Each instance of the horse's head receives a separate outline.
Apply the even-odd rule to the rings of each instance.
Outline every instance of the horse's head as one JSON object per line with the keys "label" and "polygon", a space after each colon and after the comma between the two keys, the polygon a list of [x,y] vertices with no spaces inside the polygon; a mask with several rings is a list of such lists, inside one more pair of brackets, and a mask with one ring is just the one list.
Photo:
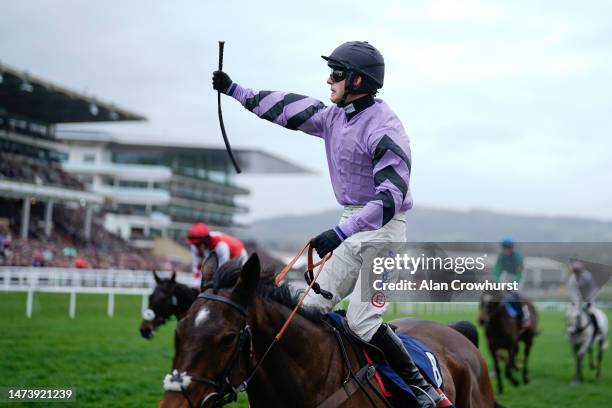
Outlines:
{"label": "horse's head", "polygon": [[481,326],[486,326],[494,313],[497,311],[503,300],[501,293],[498,291],[486,291],[482,293],[479,305],[479,317],[478,321]]}
{"label": "horse's head", "polygon": [[143,319],[140,326],[140,332],[143,337],[147,339],[152,339],[155,330],[163,324],[175,313],[178,300],[174,292],[176,274],[174,271],[170,279],[162,279],[153,271],[156,286],[153,292],[149,297],[149,307],[143,313]]}
{"label": "horse's head", "polygon": [[176,353],[173,373],[166,376],[164,383],[165,395],[159,407],[194,406],[213,406],[222,400],[229,400],[236,396],[234,389],[245,380],[251,348],[251,335],[248,323],[249,313],[260,278],[260,263],[257,254],[253,254],[242,268],[236,262],[229,262],[220,267],[215,274],[213,287],[206,287],[177,326],[175,341]]}
{"label": "horse's head", "polygon": [[[140,331],[143,337],[148,339],[152,338],[155,330],[174,315],[178,317],[187,309],[193,299],[190,295],[185,295],[185,286],[176,282],[176,275],[175,271],[170,279],[160,279],[154,270],[153,273],[157,285],[153,292],[149,297],[149,308],[143,312],[143,320],[140,327]],[[202,274],[200,291],[212,283],[212,278],[218,266],[218,259],[215,253],[207,258],[202,267]],[[178,296],[182,293],[182,297]]]}

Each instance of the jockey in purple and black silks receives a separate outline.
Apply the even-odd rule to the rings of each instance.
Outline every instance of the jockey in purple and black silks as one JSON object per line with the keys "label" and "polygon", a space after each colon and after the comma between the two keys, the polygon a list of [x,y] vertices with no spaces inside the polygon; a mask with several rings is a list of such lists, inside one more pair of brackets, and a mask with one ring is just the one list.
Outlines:
{"label": "jockey in purple and black silks", "polygon": [[335,295],[330,300],[309,293],[303,304],[329,311],[342,299],[350,295],[347,319],[349,326],[358,336],[383,350],[391,365],[415,391],[420,407],[434,407],[441,398],[433,387],[424,380],[398,337],[382,320],[387,306],[378,307],[369,302],[361,301],[359,292],[361,260],[360,242],[402,242],[406,240],[405,213],[413,206],[409,185],[411,158],[409,140],[400,120],[384,101],[374,97],[384,82],[384,61],[382,55],[368,42],[347,42],[334,50],[330,56],[324,57],[332,71],[327,81],[331,88],[331,106],[325,106],[320,100],[292,93],[251,90],[233,82],[226,73],[217,70],[213,74],[213,88],[236,99],[247,109],[259,117],[292,130],[299,130],[322,139],[324,143],[332,185],[338,202],[344,206],[344,212],[338,224],[314,238],[311,243],[321,258],[333,250],[335,254],[326,265],[319,279],[320,286]]}

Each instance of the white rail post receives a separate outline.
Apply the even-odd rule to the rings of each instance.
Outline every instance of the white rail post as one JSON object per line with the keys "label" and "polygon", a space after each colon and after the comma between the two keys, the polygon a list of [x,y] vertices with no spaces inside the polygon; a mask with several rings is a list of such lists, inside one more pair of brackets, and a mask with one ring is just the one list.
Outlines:
{"label": "white rail post", "polygon": [[148,307],[148,296],[145,294],[143,294],[142,297],[141,311],[141,315]]}
{"label": "white rail post", "polygon": [[11,273],[10,269],[7,269],[4,273],[4,281],[7,292],[10,286],[11,277]]}
{"label": "white rail post", "polygon": [[72,291],[70,294],[70,298],[69,315],[70,319],[74,319],[75,315],[76,303],[76,291]]}
{"label": "white rail post", "polygon": [[32,314],[33,298],[33,290],[29,290],[27,294],[26,312],[26,316],[29,318],[31,318]]}
{"label": "white rail post", "polygon": [[112,318],[114,314],[114,292],[110,291],[109,290],[108,304],[107,313],[110,318]]}

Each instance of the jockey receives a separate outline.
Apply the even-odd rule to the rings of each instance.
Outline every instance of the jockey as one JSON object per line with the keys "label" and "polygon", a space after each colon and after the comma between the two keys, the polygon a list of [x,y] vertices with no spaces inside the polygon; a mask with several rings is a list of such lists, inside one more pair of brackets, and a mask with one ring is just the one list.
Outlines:
{"label": "jockey", "polygon": [[337,200],[345,209],[338,224],[316,236],[311,243],[321,258],[334,250],[334,256],[326,263],[318,281],[321,287],[334,295],[331,300],[309,292],[303,303],[305,307],[316,307],[327,313],[344,298],[351,295],[346,317],[349,327],[362,339],[381,349],[394,369],[415,392],[419,407],[431,408],[444,399],[422,376],[400,339],[389,326],[382,321],[388,303],[381,308],[360,297],[361,241],[402,242],[406,240],[405,212],[412,207],[412,198],[409,188],[411,165],[411,154],[408,137],[400,120],[384,101],[375,97],[384,80],[384,60],[379,51],[367,42],[351,41],[338,46],[329,56],[323,56],[332,72],[326,82],[331,88],[331,106],[326,106],[317,99],[292,93],[248,89],[231,80],[226,73],[217,70],[213,74],[213,88],[236,99],[247,109],[259,117],[289,129],[302,131],[323,140],[333,189]]}
{"label": "jockey", "polygon": [[[512,239],[506,238],[501,243],[501,250],[497,258],[495,266],[494,275],[497,282],[509,283],[510,282],[517,282],[520,290],[522,287],[522,279],[524,268],[523,256],[519,252],[514,249],[514,243]],[[518,292],[513,291],[507,294],[507,302],[513,309],[519,322],[522,327],[529,327],[530,323],[530,316],[528,308],[526,304],[521,303]]]}
{"label": "jockey", "polygon": [[195,286],[199,287],[201,282],[201,270],[202,264],[207,257],[213,252],[217,255],[219,267],[231,259],[238,259],[242,264],[247,260],[248,255],[243,243],[238,239],[234,237],[220,232],[210,231],[207,225],[203,223],[196,223],[190,227],[187,236],[187,240],[191,247],[193,281]]}
{"label": "jockey", "polygon": [[595,333],[599,332],[599,326],[594,312],[595,306],[595,299],[598,289],[596,284],[590,272],[584,268],[584,265],[579,260],[573,260],[570,265],[572,273],[569,278],[567,283],[569,296],[572,303],[578,306],[582,305],[589,316],[595,328]]}

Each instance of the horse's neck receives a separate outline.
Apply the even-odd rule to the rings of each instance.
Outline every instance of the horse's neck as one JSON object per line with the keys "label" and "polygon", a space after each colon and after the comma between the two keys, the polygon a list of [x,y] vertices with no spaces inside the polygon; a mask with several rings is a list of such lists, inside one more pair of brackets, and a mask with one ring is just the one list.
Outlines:
{"label": "horse's neck", "polygon": [[[325,389],[325,385],[334,387],[335,379],[339,383],[344,370],[333,334],[320,325],[311,322],[300,315],[296,315],[279,341],[265,359],[254,379],[254,386],[249,388],[249,399],[252,406],[287,406],[293,404],[297,406],[307,405],[321,393],[323,395],[332,394]],[[259,361],[288,317],[289,309],[262,301],[258,301],[256,321],[251,322],[253,341],[253,364]]]}
{"label": "horse's neck", "polygon": [[587,326],[591,324],[591,321],[589,316],[587,312],[586,311],[582,309],[578,311],[577,318],[577,329],[582,330],[584,330]]}
{"label": "horse's neck", "polygon": [[175,316],[177,320],[183,317],[197,297],[198,295],[198,291],[183,284],[177,283],[174,290],[174,294],[177,298],[177,302]]}
{"label": "horse's neck", "polygon": [[510,335],[512,332],[511,326],[514,319],[508,312],[506,308],[505,304],[500,302],[498,307],[495,311],[490,317],[490,321],[497,331],[506,332]]}

